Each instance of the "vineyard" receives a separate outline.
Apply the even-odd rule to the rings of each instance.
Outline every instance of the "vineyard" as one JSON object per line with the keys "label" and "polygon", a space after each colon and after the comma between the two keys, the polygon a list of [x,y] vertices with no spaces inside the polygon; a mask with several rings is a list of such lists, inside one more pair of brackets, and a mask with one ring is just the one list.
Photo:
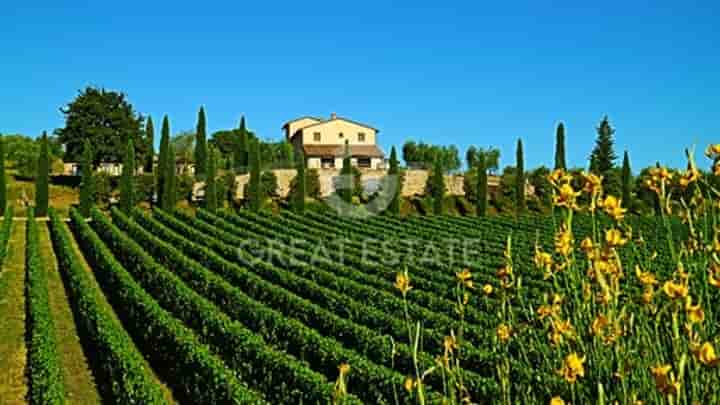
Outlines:
{"label": "vineyard", "polygon": [[[596,403],[631,402],[716,403],[720,396],[713,339],[717,334],[718,285],[713,260],[720,251],[708,213],[697,216],[693,227],[672,217],[626,217],[613,199],[598,198],[598,208],[582,214],[574,212],[575,194],[560,186],[554,215],[480,218],[440,216],[399,218],[388,216],[355,219],[328,213],[281,213],[139,210],[102,212],[94,208],[88,220],[72,209],[67,222],[51,210],[49,223],[36,221],[30,210],[27,222],[4,221],[0,233],[0,258],[5,259],[0,295],[24,298],[2,301],[0,318],[19,308],[25,315],[15,339],[18,351],[28,353],[23,362],[2,361],[4,366],[26,370],[27,379],[2,380],[2,395],[12,403],[92,403],[96,401],[124,404],[209,403],[324,403]],[[3,355],[14,350],[3,346]]]}

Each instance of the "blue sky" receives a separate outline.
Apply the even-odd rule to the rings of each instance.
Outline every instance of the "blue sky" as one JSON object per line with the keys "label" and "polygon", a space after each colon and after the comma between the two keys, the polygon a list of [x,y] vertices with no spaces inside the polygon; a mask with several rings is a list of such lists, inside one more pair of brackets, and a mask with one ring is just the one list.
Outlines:
{"label": "blue sky", "polygon": [[463,154],[469,144],[501,147],[503,165],[513,163],[516,138],[523,138],[527,167],[553,164],[554,128],[561,119],[567,127],[567,154],[570,165],[585,166],[599,120],[607,113],[615,127],[618,154],[628,147],[635,169],[659,161],[674,166],[684,166],[683,147],[720,141],[720,4],[716,2],[602,2],[592,7],[578,5],[584,2],[374,2],[299,2],[131,1],[119,2],[79,1],[67,2],[5,2],[0,17],[0,132],[34,135],[63,125],[59,109],[89,84],[125,92],[136,109],[159,122],[163,113],[170,115],[173,132],[194,128],[198,106],[206,106],[209,131],[234,127],[244,113],[251,128],[265,138],[280,139],[282,122],[300,115],[330,116],[331,111],[380,128],[379,141],[386,150],[409,139],[442,144],[456,144]]}

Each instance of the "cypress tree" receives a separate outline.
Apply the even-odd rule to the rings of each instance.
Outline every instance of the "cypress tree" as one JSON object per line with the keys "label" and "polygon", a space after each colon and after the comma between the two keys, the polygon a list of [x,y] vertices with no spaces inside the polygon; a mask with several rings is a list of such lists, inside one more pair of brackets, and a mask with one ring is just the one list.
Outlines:
{"label": "cypress tree", "polygon": [[390,159],[389,176],[395,176],[396,180],[396,188],[393,192],[392,198],[388,207],[388,212],[393,215],[400,215],[400,202],[402,183],[401,185],[399,170],[399,162],[397,158],[397,153],[394,145],[391,149]]}
{"label": "cypress tree", "polygon": [[204,107],[201,107],[199,111],[196,132],[196,141],[194,154],[195,162],[195,177],[201,179],[204,177],[207,172],[207,159],[208,153],[206,135],[206,120]]}
{"label": "cypress tree", "polygon": [[92,147],[89,140],[85,140],[83,149],[83,153],[81,165],[81,176],[80,199],[79,209],[81,214],[85,217],[89,217],[91,209],[94,206],[95,190],[92,161],[93,163],[93,154]]}
{"label": "cypress tree", "polygon": [[477,194],[476,213],[478,217],[482,217],[486,216],[487,206],[487,171],[484,157],[479,158],[481,159],[477,159]]}
{"label": "cypress tree", "polygon": [[7,189],[5,167],[5,154],[4,141],[2,135],[0,135],[0,216],[4,216],[7,205]]}
{"label": "cypress tree", "polygon": [[217,153],[211,146],[208,150],[209,154],[208,159],[208,168],[205,192],[205,201],[206,209],[213,212],[217,210],[218,206],[216,177],[217,175]]}
{"label": "cypress tree", "polygon": [[524,161],[524,157],[522,140],[518,138],[516,157],[516,171],[517,169],[516,178],[516,188],[515,192],[516,198],[516,209],[519,213],[524,211],[526,206],[525,195],[525,184]]}
{"label": "cypress tree", "polygon": [[440,159],[436,159],[434,163],[431,182],[432,186],[433,210],[434,215],[443,215],[443,198],[445,193],[445,189],[444,176]]}
{"label": "cypress tree", "polygon": [[122,211],[129,213],[135,205],[136,201],[135,192],[135,172],[135,155],[134,144],[131,137],[127,145],[125,158],[123,164],[120,188],[120,197],[119,206]]}
{"label": "cypress tree", "polygon": [[167,167],[168,157],[168,150],[170,143],[170,129],[168,116],[166,114],[163,119],[161,133],[161,139],[159,153],[159,158],[156,175],[157,177],[157,183],[156,192],[159,206],[164,208],[163,198],[166,189],[165,187],[168,171]]}
{"label": "cypress tree", "polygon": [[145,161],[144,166],[144,173],[151,174],[153,170],[154,162],[154,127],[152,117],[148,117],[146,125],[146,137],[148,154]]}
{"label": "cypress tree", "polygon": [[262,205],[261,175],[260,145],[258,140],[256,140],[252,142],[252,152],[250,156],[251,163],[250,176],[248,187],[249,201],[251,210],[258,212]]}
{"label": "cypress tree", "polygon": [[625,150],[624,154],[622,170],[622,200],[626,208],[632,207],[632,178],[629,155],[627,150]]}
{"label": "cypress tree", "polygon": [[614,151],[614,143],[613,136],[615,131],[610,124],[607,116],[605,116],[597,129],[598,137],[597,135],[596,144],[590,156],[590,171],[596,174],[605,176],[606,180],[608,177],[608,172],[614,167],[617,156]]}
{"label": "cypress tree", "polygon": [[41,145],[37,168],[38,170],[36,182],[35,205],[35,213],[37,217],[42,217],[47,215],[49,202],[49,172],[50,168],[48,140],[46,131],[41,138]]}
{"label": "cypress tree", "polygon": [[297,168],[295,193],[293,197],[293,207],[295,212],[299,213],[303,213],[305,209],[305,203],[307,191],[306,189],[305,158],[301,149],[298,149],[297,154],[296,168]]}
{"label": "cypress tree", "polygon": [[241,118],[237,143],[233,151],[233,165],[235,170],[242,174],[247,173],[248,159],[247,132],[245,118],[243,115]]}
{"label": "cypress tree", "polygon": [[556,135],[556,142],[555,161],[555,165],[554,169],[557,170],[559,169],[566,170],[565,147],[565,130],[564,125],[561,121],[557,126]]}
{"label": "cypress tree", "polygon": [[164,182],[164,188],[161,207],[163,210],[170,211],[174,210],[177,201],[176,186],[176,157],[173,145],[171,143],[167,145],[166,156]]}
{"label": "cypress tree", "polygon": [[342,186],[339,192],[341,199],[350,205],[352,203],[353,189],[353,173],[351,163],[351,158],[349,146],[349,143],[346,139],[345,144],[345,150],[341,172]]}

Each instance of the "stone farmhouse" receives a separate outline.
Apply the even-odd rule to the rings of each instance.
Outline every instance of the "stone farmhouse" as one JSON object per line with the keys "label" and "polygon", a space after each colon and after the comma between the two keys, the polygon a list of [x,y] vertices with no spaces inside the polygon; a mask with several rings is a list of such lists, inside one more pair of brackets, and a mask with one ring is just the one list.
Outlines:
{"label": "stone farmhouse", "polygon": [[338,169],[342,167],[342,160],[345,154],[345,144],[348,144],[352,165],[360,168],[380,170],[385,169],[385,160],[383,151],[377,146],[377,134],[379,130],[368,125],[340,117],[333,112],[329,119],[305,116],[291,120],[284,124],[282,128],[285,132],[286,139],[296,148],[301,148],[305,155],[308,168],[323,169]]}

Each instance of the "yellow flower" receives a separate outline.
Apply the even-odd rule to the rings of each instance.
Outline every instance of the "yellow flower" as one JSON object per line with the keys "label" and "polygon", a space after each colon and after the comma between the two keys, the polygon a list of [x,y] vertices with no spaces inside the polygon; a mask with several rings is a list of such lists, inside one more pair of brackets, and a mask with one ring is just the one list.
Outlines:
{"label": "yellow flower", "polygon": [[697,359],[704,365],[714,367],[720,363],[720,358],[718,358],[715,352],[713,345],[709,342],[705,342],[699,349],[695,354]]}
{"label": "yellow flower", "polygon": [[713,174],[716,176],[720,176],[720,161],[714,165],[713,168]]}
{"label": "yellow flower", "polygon": [[688,319],[692,323],[699,323],[704,321],[705,317],[704,312],[700,304],[692,305],[692,298],[688,295],[685,305],[685,309]]}
{"label": "yellow flower", "polygon": [[617,221],[622,220],[627,210],[621,207],[622,201],[611,195],[608,195],[599,205],[603,208],[606,213]]}
{"label": "yellow flower", "polygon": [[588,255],[590,255],[594,249],[594,245],[592,239],[588,237],[586,237],[581,243],[580,248]]}
{"label": "yellow flower", "polygon": [[592,195],[595,194],[599,194],[602,190],[602,183],[603,177],[597,175],[593,173],[587,173],[583,172],[582,175],[585,180],[585,185],[583,189],[587,193]]}
{"label": "yellow flower", "polygon": [[674,282],[676,281],[666,281],[663,286],[663,290],[668,297],[672,299],[676,299],[685,298],[688,293],[688,288],[685,284],[679,283]]}
{"label": "yellow flower", "polygon": [[715,274],[714,272],[710,272],[708,276],[708,283],[712,286],[719,288],[720,288],[720,280],[716,278],[715,279]]}
{"label": "yellow flower", "polygon": [[541,320],[549,316],[554,316],[555,312],[552,306],[546,305],[541,305],[536,311],[538,315],[540,320]]}
{"label": "yellow flower", "polygon": [[572,179],[571,175],[567,173],[562,169],[556,169],[548,175],[548,181],[553,185],[557,186],[561,183],[565,183],[571,181]]}
{"label": "yellow flower", "polygon": [[710,158],[714,158],[720,156],[720,144],[712,144],[707,147],[705,154]]}
{"label": "yellow flower", "polygon": [[456,338],[455,338],[454,334],[449,335],[451,336],[445,336],[443,343],[446,352],[451,352],[458,347]]}
{"label": "yellow flower", "polygon": [[341,363],[339,367],[339,372],[341,376],[347,375],[347,374],[350,370],[350,365],[347,363]]}
{"label": "yellow flower", "polygon": [[415,385],[414,379],[413,378],[408,376],[405,380],[403,385],[406,391],[408,392],[412,392]]}
{"label": "yellow flower", "polygon": [[566,224],[563,224],[558,232],[555,237],[555,248],[556,252],[564,257],[569,257],[572,251],[573,244],[574,240],[571,232]]}
{"label": "yellow flower", "polygon": [[512,334],[512,330],[511,330],[510,326],[509,326],[505,324],[500,324],[497,329],[496,333],[498,338],[501,342],[505,342],[509,340]]}
{"label": "yellow flower", "polygon": [[560,397],[559,396],[555,396],[550,400],[550,404],[548,405],[565,405],[565,401]]}
{"label": "yellow flower", "polygon": [[553,261],[552,255],[548,253],[544,252],[537,247],[536,248],[534,261],[537,268],[542,269],[548,270],[552,267]]}
{"label": "yellow flower", "polygon": [[617,247],[625,245],[627,243],[627,239],[623,237],[621,232],[614,228],[606,231],[605,239],[607,244],[611,247]]}
{"label": "yellow flower", "polygon": [[592,324],[591,329],[591,334],[594,336],[601,336],[604,330],[609,324],[607,317],[600,313],[595,319]]}
{"label": "yellow flower", "polygon": [[651,372],[654,378],[656,387],[660,392],[666,395],[672,395],[678,392],[680,387],[679,382],[676,382],[674,376],[671,371],[672,367],[669,365],[659,365],[651,368]]}
{"label": "yellow flower", "polygon": [[395,288],[399,290],[404,297],[412,288],[410,285],[410,280],[407,271],[403,273],[397,273],[396,278],[395,285],[394,283]]}
{"label": "yellow flower", "polygon": [[559,187],[559,193],[553,197],[554,204],[559,207],[565,207],[573,209],[577,207],[575,203],[576,199],[581,193],[575,191],[569,183],[566,183]]}
{"label": "yellow flower", "polygon": [[658,282],[655,276],[655,275],[650,272],[646,272],[642,271],[640,267],[636,265],[635,271],[638,278],[641,283],[646,286],[651,286],[657,284]]}
{"label": "yellow flower", "polygon": [[493,290],[493,286],[489,284],[485,284],[482,289],[484,294],[489,296],[490,295],[492,294]]}
{"label": "yellow flower", "polygon": [[668,180],[672,179],[673,175],[672,174],[667,168],[663,167],[659,168],[653,168],[649,171],[654,180],[660,181],[664,180]]}
{"label": "yellow flower", "polygon": [[654,290],[651,286],[647,286],[642,295],[642,299],[643,303],[647,304],[651,304],[654,296]]}
{"label": "yellow flower", "polygon": [[558,372],[568,383],[573,384],[575,383],[578,377],[584,377],[584,369],[585,357],[580,357],[574,352],[566,356],[562,368]]}
{"label": "yellow flower", "polygon": [[699,171],[697,169],[691,168],[682,174],[679,180],[679,183],[681,187],[685,188],[692,183],[698,180],[698,179],[700,175]]}
{"label": "yellow flower", "polygon": [[465,269],[461,272],[457,272],[456,275],[458,281],[465,285],[467,288],[472,289],[474,288],[472,278],[472,273],[468,270],[470,269]]}

